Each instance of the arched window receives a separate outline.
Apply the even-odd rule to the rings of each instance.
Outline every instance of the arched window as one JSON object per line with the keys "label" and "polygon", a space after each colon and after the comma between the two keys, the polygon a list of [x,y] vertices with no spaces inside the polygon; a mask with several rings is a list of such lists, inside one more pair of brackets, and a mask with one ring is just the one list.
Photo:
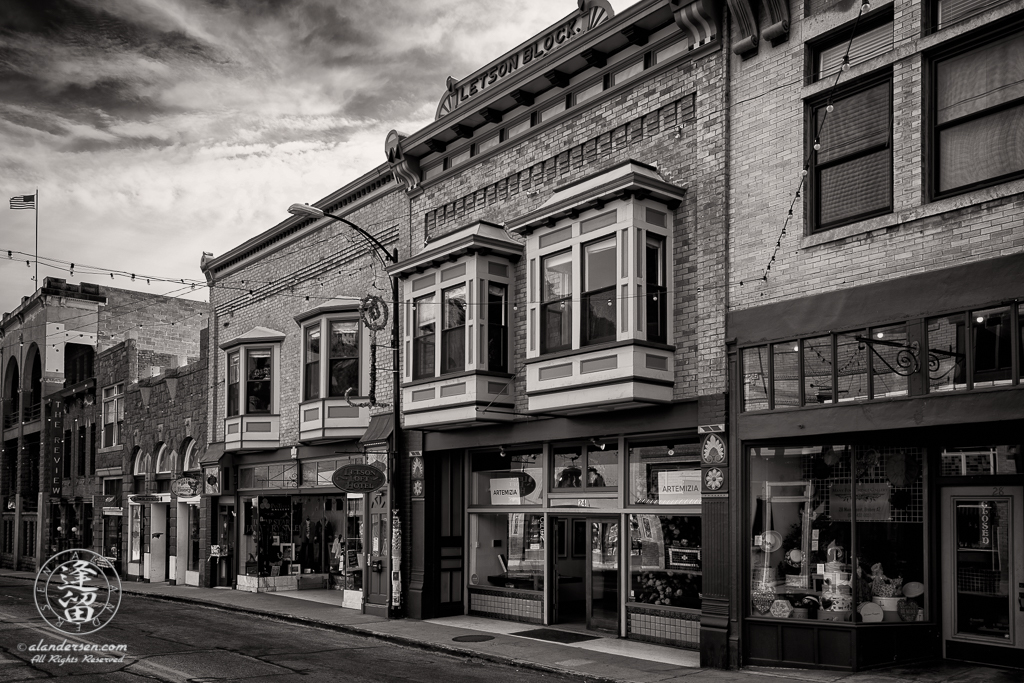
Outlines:
{"label": "arched window", "polygon": [[158,451],[156,459],[156,465],[155,474],[167,474],[172,472],[172,458],[167,446],[164,442],[158,445]]}
{"label": "arched window", "polygon": [[38,419],[38,407],[41,403],[42,397],[42,366],[39,348],[36,344],[32,344],[26,357],[27,378],[29,379],[29,385],[26,389],[26,393],[28,397],[27,405],[35,410],[35,417],[30,419]]}
{"label": "arched window", "polygon": [[4,379],[3,394],[3,406],[4,428],[8,428],[14,425],[20,419],[19,415],[20,405],[20,377],[18,364],[16,358],[11,358],[8,363]]}
{"label": "arched window", "polygon": [[199,450],[196,441],[188,437],[182,445],[182,451],[184,455],[182,470],[186,472],[191,471],[196,471],[200,469],[199,462]]}
{"label": "arched window", "polygon": [[143,454],[140,447],[136,447],[133,454],[135,461],[134,460],[133,476],[144,476],[151,470],[151,457],[149,453]]}

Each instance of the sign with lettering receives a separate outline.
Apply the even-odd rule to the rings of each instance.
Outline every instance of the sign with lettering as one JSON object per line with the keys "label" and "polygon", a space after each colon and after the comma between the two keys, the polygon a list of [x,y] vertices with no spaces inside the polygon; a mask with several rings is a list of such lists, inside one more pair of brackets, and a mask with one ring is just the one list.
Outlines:
{"label": "sign with lettering", "polygon": [[585,35],[591,30],[614,16],[614,12],[607,0],[588,0],[581,4],[581,9],[551,27],[547,30],[465,78],[458,81],[449,78],[448,90],[440,101],[436,115],[439,119],[482,94],[489,92],[514,73],[543,59]]}
{"label": "sign with lettering", "polygon": [[[889,521],[891,516],[890,497],[890,487],[888,483],[857,484],[856,516],[858,521]],[[830,488],[829,501],[829,510],[830,518],[834,521],[851,521],[852,517],[851,489],[850,485],[834,485]]]}
{"label": "sign with lettering", "polygon": [[381,488],[386,482],[386,477],[383,471],[371,465],[357,464],[341,466],[332,474],[332,482],[334,486],[343,491],[353,493],[369,493]]}
{"label": "sign with lettering", "polygon": [[50,432],[51,436],[50,458],[51,462],[51,475],[50,496],[59,498],[62,494],[62,467],[64,447],[63,443],[63,422],[61,412],[62,405],[58,403],[52,403],[54,415]]}
{"label": "sign with lettering", "polygon": [[173,481],[171,485],[171,492],[178,497],[193,497],[200,494],[201,488],[201,483],[197,478],[191,477],[182,477]]}
{"label": "sign with lettering", "polygon": [[658,500],[661,505],[701,505],[701,472],[697,470],[678,470],[676,471],[664,471],[658,472]]}
{"label": "sign with lettering", "polygon": [[490,503],[493,505],[521,505],[520,486],[520,482],[518,478],[492,478],[490,481]]}
{"label": "sign with lettering", "polygon": [[130,496],[131,502],[139,504],[146,503],[158,503],[162,501],[159,495],[149,494],[138,494]]}

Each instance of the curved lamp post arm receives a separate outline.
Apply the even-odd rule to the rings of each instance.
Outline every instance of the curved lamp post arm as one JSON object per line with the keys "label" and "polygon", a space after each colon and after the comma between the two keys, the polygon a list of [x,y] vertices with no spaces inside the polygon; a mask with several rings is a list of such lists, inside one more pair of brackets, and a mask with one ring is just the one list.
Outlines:
{"label": "curved lamp post arm", "polygon": [[377,252],[382,261],[397,262],[397,253],[392,253],[376,238],[366,231],[350,221],[342,217],[326,212],[321,209],[305,204],[293,204],[287,209],[290,214],[319,218],[328,217],[345,224],[353,229],[363,236]]}

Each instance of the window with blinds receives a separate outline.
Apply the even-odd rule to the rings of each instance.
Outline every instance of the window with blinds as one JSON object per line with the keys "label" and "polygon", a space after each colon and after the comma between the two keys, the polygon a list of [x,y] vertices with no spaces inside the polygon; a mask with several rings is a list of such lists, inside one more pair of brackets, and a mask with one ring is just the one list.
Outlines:
{"label": "window with blinds", "polygon": [[843,56],[849,46],[849,62],[851,66],[865,62],[892,49],[893,45],[893,24],[891,18],[882,24],[859,32],[851,41],[847,32],[821,46],[817,51],[815,66],[814,81],[833,76],[841,69]]}
{"label": "window with blinds", "polygon": [[813,146],[816,135],[820,148],[812,156],[811,180],[813,214],[812,231],[823,231],[892,211],[892,163],[891,140],[892,118],[891,95],[891,74],[882,81],[875,80],[833,100],[833,112],[827,112],[828,101],[820,101],[812,107],[810,123],[813,127],[809,137]]}
{"label": "window with blinds", "polygon": [[986,40],[981,46],[935,61],[933,73],[935,98],[935,161],[933,165],[934,187],[938,196],[961,192],[1024,175],[1024,58],[1024,31],[1006,37]]}
{"label": "window with blinds", "polygon": [[955,23],[981,13],[993,7],[1006,3],[1007,0],[937,0],[935,7],[935,30],[940,30]]}

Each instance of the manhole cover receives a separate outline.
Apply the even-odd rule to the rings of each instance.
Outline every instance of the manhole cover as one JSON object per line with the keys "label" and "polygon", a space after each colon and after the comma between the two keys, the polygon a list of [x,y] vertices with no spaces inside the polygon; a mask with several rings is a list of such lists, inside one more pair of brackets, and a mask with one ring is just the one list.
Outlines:
{"label": "manhole cover", "polygon": [[459,636],[452,639],[455,642],[482,642],[489,641],[494,639],[494,637],[489,635],[465,635],[463,636]]}

